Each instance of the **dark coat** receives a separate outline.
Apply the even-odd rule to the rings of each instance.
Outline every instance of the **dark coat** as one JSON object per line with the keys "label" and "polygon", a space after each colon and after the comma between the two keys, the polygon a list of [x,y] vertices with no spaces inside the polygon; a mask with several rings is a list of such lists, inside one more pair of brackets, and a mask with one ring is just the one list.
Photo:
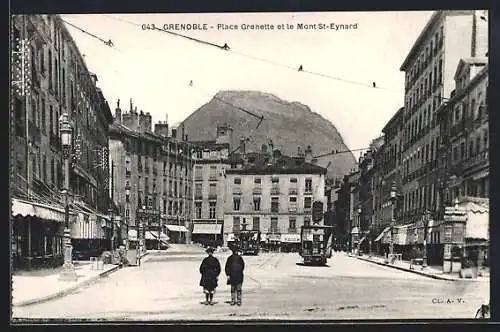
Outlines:
{"label": "dark coat", "polygon": [[226,262],[225,269],[226,274],[229,278],[228,284],[233,285],[237,285],[242,283],[244,278],[243,272],[245,265],[243,258],[239,255],[234,253],[230,256],[229,256]]}
{"label": "dark coat", "polygon": [[207,256],[202,262],[200,266],[199,270],[201,274],[200,286],[210,291],[214,290],[218,286],[217,279],[221,271],[221,266],[217,258],[212,256]]}

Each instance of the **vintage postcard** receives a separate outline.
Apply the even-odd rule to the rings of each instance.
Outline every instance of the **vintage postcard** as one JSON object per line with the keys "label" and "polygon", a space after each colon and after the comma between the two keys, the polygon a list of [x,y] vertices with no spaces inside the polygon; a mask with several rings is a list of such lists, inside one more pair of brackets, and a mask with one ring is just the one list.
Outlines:
{"label": "vintage postcard", "polygon": [[145,321],[340,321],[434,319],[489,319],[490,294],[488,63],[488,10],[437,11],[144,14],[35,14],[10,16],[11,104],[10,112],[11,306],[12,322]]}

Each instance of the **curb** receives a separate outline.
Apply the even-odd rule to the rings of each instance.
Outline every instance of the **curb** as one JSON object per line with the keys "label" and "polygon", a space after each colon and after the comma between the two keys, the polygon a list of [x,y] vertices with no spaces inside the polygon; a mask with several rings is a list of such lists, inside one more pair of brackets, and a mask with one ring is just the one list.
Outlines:
{"label": "curb", "polygon": [[459,281],[459,280],[452,278],[448,278],[435,275],[428,274],[417,270],[412,270],[388,264],[377,262],[367,259],[366,258],[356,257],[357,259],[375,264],[399,270],[416,274],[430,278],[435,279],[449,281]]}
{"label": "curb", "polygon": [[40,298],[27,300],[17,303],[13,303],[12,306],[18,307],[22,307],[45,302],[58,298],[62,297],[73,292],[79,288],[88,285],[92,283],[99,278],[104,277],[114,272],[121,267],[117,265],[112,268],[88,279],[88,280],[83,281],[72,286],[68,288],[46,296]]}

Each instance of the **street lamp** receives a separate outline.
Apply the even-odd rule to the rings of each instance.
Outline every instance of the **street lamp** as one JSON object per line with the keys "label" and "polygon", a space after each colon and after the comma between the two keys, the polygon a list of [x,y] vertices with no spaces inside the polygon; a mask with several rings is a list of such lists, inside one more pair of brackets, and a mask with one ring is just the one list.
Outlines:
{"label": "street lamp", "polygon": [[114,212],[112,208],[109,208],[108,212],[109,212],[111,223],[111,231],[110,246],[110,250],[113,251],[114,249]]}
{"label": "street lamp", "polygon": [[130,193],[130,185],[128,181],[127,180],[125,187],[125,195],[126,193],[125,200],[125,210],[126,208],[125,214],[126,234],[127,237],[126,248],[128,248],[128,233],[129,217],[130,209],[129,211]]}
{"label": "street lamp", "polygon": [[64,252],[64,260],[63,269],[59,277],[59,280],[68,281],[76,281],[77,277],[72,260],[72,249],[70,229],[69,218],[69,193],[70,183],[69,179],[70,173],[69,168],[71,155],[72,141],[72,134],[73,130],[67,113],[64,113],[59,119],[60,131],[64,162],[64,190],[63,190],[65,209],[65,218],[64,241],[65,245]]}
{"label": "street lamp", "polygon": [[391,205],[392,203],[391,209],[391,213],[390,232],[391,236],[390,237],[389,254],[391,258],[394,253],[394,236],[395,216],[395,209],[397,190],[395,181],[393,181],[393,183],[391,187],[390,195]]}
{"label": "street lamp", "polygon": [[427,266],[427,246],[428,226],[430,219],[430,211],[426,210],[423,217],[424,233],[423,245],[424,243],[423,261],[422,268],[426,268]]}

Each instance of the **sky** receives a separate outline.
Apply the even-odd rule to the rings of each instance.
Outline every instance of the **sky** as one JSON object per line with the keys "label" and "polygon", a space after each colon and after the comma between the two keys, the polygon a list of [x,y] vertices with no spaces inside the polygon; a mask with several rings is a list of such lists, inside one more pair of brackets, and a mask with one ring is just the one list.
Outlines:
{"label": "sky", "polygon": [[[128,110],[130,98],[138,109],[151,114],[154,123],[168,119],[169,125],[181,122],[221,90],[256,90],[273,94],[284,100],[300,102],[333,123],[350,149],[365,148],[378,136],[386,123],[404,103],[404,74],[399,69],[418,36],[433,13],[428,11],[408,12],[332,12],[310,13],[234,13],[212,14],[92,14],[62,15],[63,19],[104,40],[113,40],[113,48],[71,26],[67,27],[84,57],[88,69],[97,75],[98,83],[113,112],[118,98],[122,107]],[[153,24],[161,28],[166,24],[184,24],[206,24],[207,30],[174,30],[179,33],[220,45],[227,43],[231,49],[227,51],[159,31],[141,29],[143,24]],[[271,24],[275,29],[258,30],[243,29],[245,25]],[[320,29],[319,24],[351,25],[351,29]],[[298,30],[298,24],[316,24],[315,28]],[[237,26],[236,30],[218,28],[219,24]],[[306,72],[295,71],[301,64]],[[306,71],[322,74],[313,76]],[[277,29],[283,23],[286,29]],[[353,81],[361,84],[352,84],[345,81]],[[376,83],[377,88],[372,88],[372,82]]]}

